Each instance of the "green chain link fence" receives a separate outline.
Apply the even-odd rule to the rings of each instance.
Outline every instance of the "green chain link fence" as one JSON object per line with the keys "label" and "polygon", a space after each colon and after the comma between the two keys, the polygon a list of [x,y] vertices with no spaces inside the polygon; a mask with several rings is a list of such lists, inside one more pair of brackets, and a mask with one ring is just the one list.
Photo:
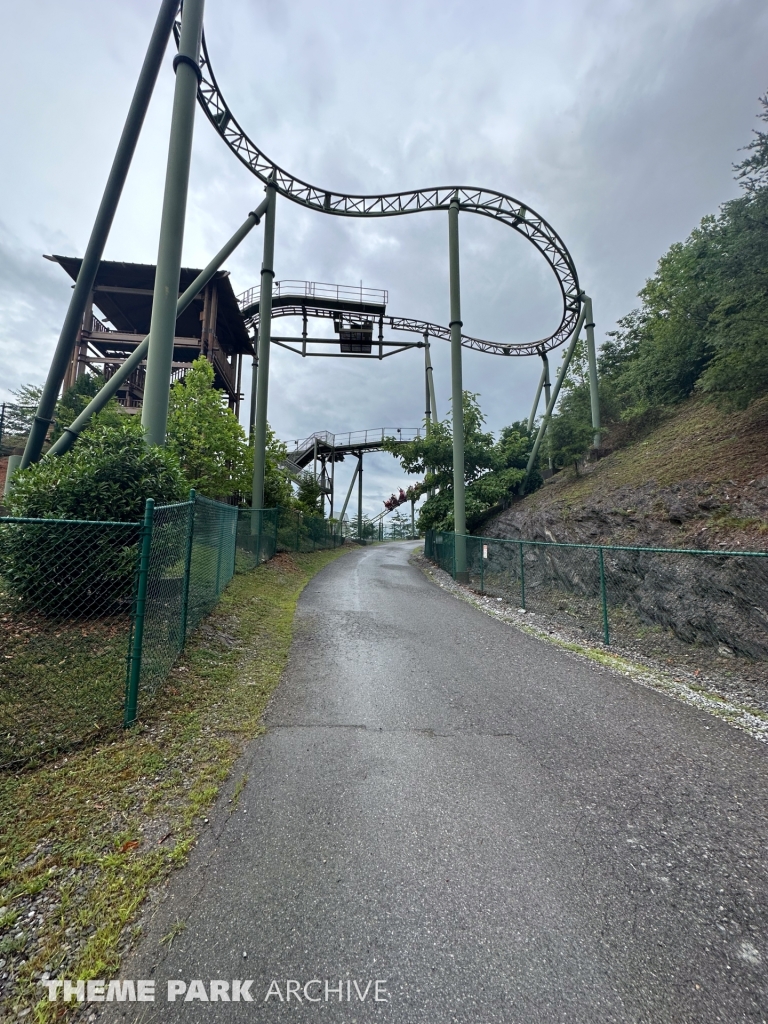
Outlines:
{"label": "green chain link fence", "polygon": [[[664,657],[673,664],[707,663],[707,654],[717,653],[756,666],[764,679],[768,657],[768,552],[752,552],[608,546],[466,536],[469,585],[479,593],[498,598],[586,640],[611,643]],[[424,555],[455,577],[455,534],[427,531]]]}
{"label": "green chain link fence", "polygon": [[86,522],[10,518],[0,520],[0,765],[27,760],[45,750],[62,748],[96,735],[109,724],[121,721],[125,690],[125,661],[134,597],[134,569],[140,527],[134,523]]}
{"label": "green chain link fence", "polygon": [[235,572],[248,571],[281,551],[309,551],[338,546],[345,541],[334,524],[285,509],[244,510],[192,494],[187,502],[157,507],[149,500],[143,523],[122,523],[0,518],[0,768],[28,762],[41,754],[67,749],[134,721],[149,705],[183,648],[187,637],[212,610]]}

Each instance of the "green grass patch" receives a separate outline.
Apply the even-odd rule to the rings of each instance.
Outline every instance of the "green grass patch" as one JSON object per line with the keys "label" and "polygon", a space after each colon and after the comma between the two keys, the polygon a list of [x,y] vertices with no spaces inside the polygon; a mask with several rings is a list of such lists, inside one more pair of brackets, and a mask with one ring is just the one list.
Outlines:
{"label": "green grass patch", "polygon": [[[233,579],[214,612],[200,625],[145,718],[134,729],[64,756],[59,761],[0,776],[0,950],[11,978],[3,987],[9,1014],[32,1008],[40,1024],[77,1012],[43,1000],[40,979],[44,974],[72,978],[108,978],[116,973],[122,955],[137,935],[132,923],[149,891],[185,862],[203,824],[202,820],[247,742],[259,733],[264,706],[279,680],[289,652],[294,611],[302,589],[314,574],[345,551],[341,549],[283,556]],[[246,783],[244,776],[233,788],[233,805]]]}

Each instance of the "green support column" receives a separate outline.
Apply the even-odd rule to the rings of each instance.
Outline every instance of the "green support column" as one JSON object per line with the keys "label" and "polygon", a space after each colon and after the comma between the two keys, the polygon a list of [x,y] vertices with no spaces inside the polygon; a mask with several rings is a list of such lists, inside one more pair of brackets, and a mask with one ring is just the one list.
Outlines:
{"label": "green support column", "polygon": [[524,495],[527,482],[536,460],[542,442],[545,436],[564,379],[571,361],[585,317],[586,305],[582,303],[582,307],[556,379],[554,388],[547,402],[547,407],[536,437],[534,444],[527,463],[525,477],[520,486],[519,493]]}
{"label": "green support column", "polygon": [[434,387],[433,370],[431,359],[429,336],[427,332],[424,332],[425,368],[425,390],[426,408],[425,415],[427,431],[428,436],[432,423],[437,421],[437,414]]}
{"label": "green support column", "polygon": [[18,454],[13,454],[9,456],[6,470],[6,474],[3,493],[3,496],[7,495],[10,491],[12,484],[12,478],[15,473],[22,465],[22,456]]}
{"label": "green support column", "polygon": [[454,195],[449,208],[449,257],[451,356],[452,384],[453,464],[454,490],[455,579],[460,582],[467,583],[465,498],[464,483],[464,434],[461,332],[462,326],[460,296],[459,227],[459,197]]}
{"label": "green support column", "polygon": [[163,0],[160,8],[110,172],[65,317],[43,391],[27,442],[21,465],[25,468],[39,459],[54,412],[59,392],[93,288],[103,252],[131,163],[178,9],[180,0]]}
{"label": "green support column", "polygon": [[197,90],[200,78],[199,59],[203,17],[204,0],[185,0],[178,53],[174,59],[176,79],[151,320],[142,416],[146,439],[149,444],[161,445],[165,444],[180,272]]}
{"label": "green support column", "polygon": [[[551,397],[551,389],[549,363],[545,352],[541,354],[544,361],[544,368],[545,376],[544,380],[545,408],[549,408]],[[553,465],[551,439],[547,440],[547,452],[548,466],[549,470],[553,470]]]}
{"label": "green support column", "polygon": [[[426,436],[429,437],[431,432],[432,424],[437,422],[437,413],[434,386],[433,371],[431,360],[429,336],[427,332],[424,332],[425,360],[425,387],[426,409]],[[427,491],[430,498],[434,493],[434,488],[430,487]],[[430,467],[425,467],[425,473],[430,472]]]}
{"label": "green support column", "polygon": [[363,452],[361,451],[359,455],[358,474],[358,539],[362,541],[363,537],[362,525],[363,523]]}
{"label": "green support column", "polygon": [[584,295],[585,309],[585,325],[587,341],[588,368],[589,376],[592,426],[594,431],[593,442],[593,448],[600,448],[600,410],[596,354],[592,302],[591,297]]}
{"label": "green support column", "polygon": [[[256,406],[254,425],[254,463],[252,493],[252,510],[263,508],[267,428],[267,413],[271,335],[271,324],[275,223],[276,186],[271,180],[267,185],[268,202],[264,222],[264,246],[260,288],[259,315],[258,364]],[[252,518],[252,533],[258,525]]]}
{"label": "green support column", "polygon": [[256,353],[253,358],[252,363],[252,372],[248,435],[250,444],[253,444],[253,438],[255,426],[256,400],[258,373],[258,354]]}
{"label": "green support column", "polygon": [[[542,371],[535,395],[534,401],[531,410],[528,421],[528,429],[529,433],[532,431],[541,396],[542,390],[548,378],[548,362],[546,354],[543,349],[539,349],[539,353],[543,361]],[[548,403],[548,397],[545,401]]]}

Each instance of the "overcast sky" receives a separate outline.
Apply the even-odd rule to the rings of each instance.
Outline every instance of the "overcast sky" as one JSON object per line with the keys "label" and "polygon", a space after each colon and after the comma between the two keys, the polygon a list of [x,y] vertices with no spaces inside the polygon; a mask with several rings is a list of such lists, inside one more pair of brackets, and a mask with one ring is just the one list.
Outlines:
{"label": "overcast sky", "polygon": [[[582,286],[593,296],[598,342],[636,302],[636,295],[665,249],[738,192],[731,167],[756,124],[757,99],[768,87],[768,8],[763,0],[563,0],[355,3],[308,0],[208,0],[205,27],[212,63],[225,98],[244,128],[273,160],[319,187],[365,193],[452,184],[483,186],[513,195],[534,208],[556,228],[574,257]],[[6,76],[14,89],[0,110],[4,155],[0,171],[0,400],[24,383],[43,383],[70,293],[70,279],[42,253],[82,256],[156,13],[156,0],[107,3],[103,0],[3,0]],[[349,220],[310,213],[282,199],[277,206],[276,277],[388,288],[390,313],[448,323],[447,216],[441,212],[383,220]],[[423,354],[418,350],[383,361],[305,360],[273,347],[268,418],[282,439],[372,427],[416,426],[423,419]],[[498,340],[534,340],[560,322],[555,279],[529,244],[500,224],[464,214],[461,218],[463,320],[468,333]],[[236,160],[198,110],[183,263],[202,267],[263,195],[263,186]],[[174,78],[170,46],[105,255],[106,259],[155,263]],[[478,393],[491,430],[528,415],[539,371],[536,357],[512,360],[465,351],[464,386]],[[379,512],[382,499],[406,480],[391,456],[380,454],[366,460],[365,502],[368,513]],[[258,228],[228,263],[236,293],[258,282],[262,240]],[[448,343],[433,344],[438,413],[448,415],[450,389]],[[336,475],[341,487],[354,467],[349,459]]]}

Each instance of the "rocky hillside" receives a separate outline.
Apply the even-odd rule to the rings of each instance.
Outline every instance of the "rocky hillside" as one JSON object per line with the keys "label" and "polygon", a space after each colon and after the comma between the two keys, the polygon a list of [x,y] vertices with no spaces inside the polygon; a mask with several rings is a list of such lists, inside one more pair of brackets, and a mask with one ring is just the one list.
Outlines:
{"label": "rocky hillside", "polygon": [[650,546],[768,550],[768,397],[755,402],[746,411],[728,412],[700,398],[690,400],[643,437],[626,446],[611,448],[619,439],[606,437],[604,458],[557,474],[545,486],[472,531],[491,537],[520,537],[542,540]]}

